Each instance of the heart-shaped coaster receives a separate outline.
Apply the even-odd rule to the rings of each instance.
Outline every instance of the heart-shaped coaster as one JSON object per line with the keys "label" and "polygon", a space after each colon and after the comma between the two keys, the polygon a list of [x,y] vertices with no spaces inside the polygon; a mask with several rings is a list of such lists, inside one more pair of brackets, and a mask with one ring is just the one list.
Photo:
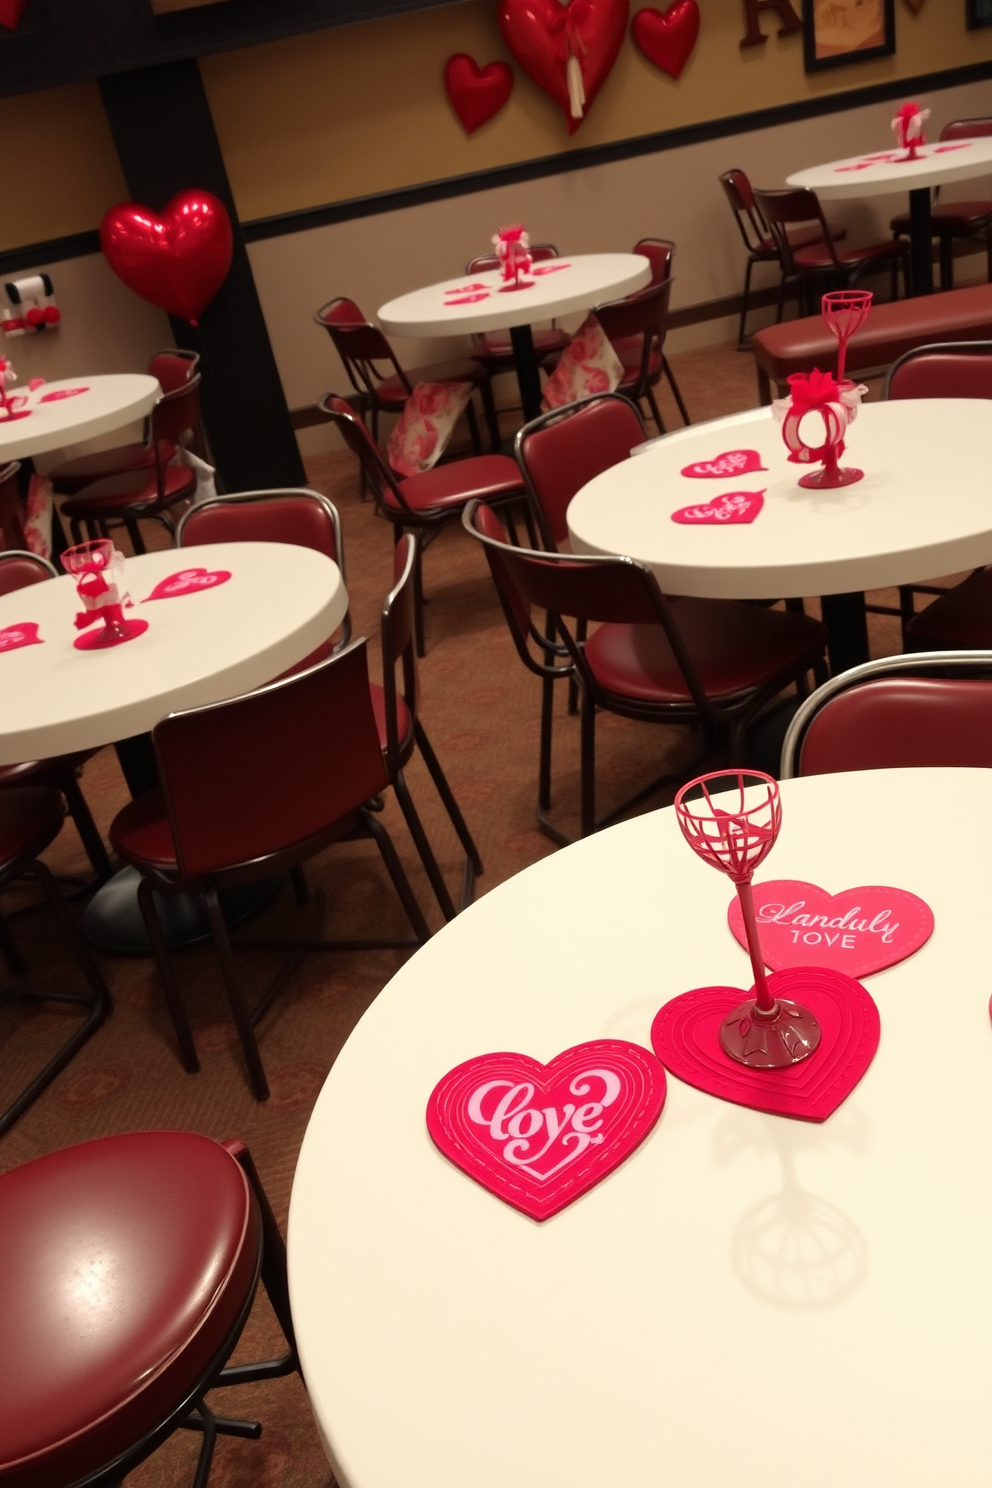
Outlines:
{"label": "heart-shaped coaster", "polygon": [[755,992],[724,986],[699,988],[676,997],[662,1007],[652,1023],[651,1038],[655,1053],[670,1072],[687,1083],[725,1100],[769,1113],[822,1122],[845,1100],[868,1068],[877,1048],[880,1030],[878,1010],[868,991],[853,979],[829,968],[793,967],[773,974],[767,981],[773,995],[801,1004],[813,1012],[821,1028],[821,1042],[812,1054],[798,1064],[775,1070],[748,1069],[727,1055],[719,1044],[719,1029],[726,1015]]}
{"label": "heart-shaped coaster", "polygon": [[[830,967],[857,979],[891,966],[913,954],[929,939],[935,925],[931,908],[916,895],[901,889],[878,885],[853,887],[832,896],[815,884],[792,880],[773,880],[752,885],[764,961],[772,969],[808,965]],[[736,895],[728,909],[729,928],[745,950],[747,945],[739,902]]]}
{"label": "heart-shaped coaster", "polygon": [[505,1202],[538,1221],[549,1218],[603,1179],[641,1143],[660,1115],[666,1096],[665,1073],[658,1061],[640,1045],[607,1038],[568,1048],[545,1065],[518,1053],[493,1053],[472,1058],[448,1072],[433,1090],[426,1112],[429,1134],[441,1152],[469,1176]]}
{"label": "heart-shaped coaster", "polygon": [[462,295],[473,293],[482,292],[488,293],[488,286],[481,282],[474,282],[464,286],[452,287],[447,288],[444,292],[445,296]]}
{"label": "heart-shaped coaster", "polygon": [[529,271],[535,277],[543,276],[561,271],[572,267],[571,263],[557,261],[553,263],[544,263],[532,265]]}
{"label": "heart-shaped coaster", "polygon": [[453,108],[467,134],[471,134],[499,112],[506,104],[514,88],[514,75],[511,67],[503,61],[493,61],[481,69],[469,54],[460,53],[449,57],[444,70],[444,85]]}
{"label": "heart-shaped coaster", "polygon": [[48,403],[60,401],[88,392],[90,390],[88,386],[80,386],[67,389],[58,389],[43,395],[37,401],[40,403]]}
{"label": "heart-shaped coaster", "polygon": [[[629,16],[629,0],[570,0],[566,6],[558,0],[497,0],[497,20],[505,43],[519,65],[564,111],[569,135],[576,131],[591,108],[622,47]],[[578,60],[585,97],[582,117],[572,115],[568,81],[568,59]]]}
{"label": "heart-shaped coaster", "polygon": [[143,602],[180,596],[210,588],[227,582],[232,576],[230,572],[222,570],[210,571],[202,567],[194,567],[177,572],[160,581]]}
{"label": "heart-shaped coaster", "polygon": [[680,473],[687,478],[724,478],[766,470],[757,451],[749,449],[739,449],[722,453],[712,460],[694,463],[683,468]]}
{"label": "heart-shaped coaster", "polygon": [[482,291],[445,300],[446,306],[453,306],[476,303],[483,301],[489,297],[490,290]]}
{"label": "heart-shaped coaster", "polygon": [[636,44],[648,59],[675,79],[679,77],[697,41],[700,25],[700,14],[697,0],[675,0],[664,12],[649,8],[642,9],[634,17],[631,30]]}
{"label": "heart-shaped coaster", "polygon": [[32,621],[8,626],[0,630],[0,652],[10,651],[31,645],[43,644],[38,632],[38,625]]}
{"label": "heart-shaped coaster", "polygon": [[763,508],[763,491],[757,492],[737,492],[725,493],[705,503],[679,509],[671,514],[671,521],[685,525],[714,525],[751,524]]}

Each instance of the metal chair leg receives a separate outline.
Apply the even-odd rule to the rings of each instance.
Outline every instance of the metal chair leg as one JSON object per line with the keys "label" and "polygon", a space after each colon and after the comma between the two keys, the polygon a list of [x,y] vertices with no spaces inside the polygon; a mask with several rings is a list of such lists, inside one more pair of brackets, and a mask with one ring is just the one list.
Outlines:
{"label": "metal chair leg", "polygon": [[222,974],[247,1065],[253,1093],[258,1101],[268,1100],[269,1088],[261,1060],[250,1012],[244,996],[216,888],[211,884],[206,889],[204,895],[212,934],[221,966]]}
{"label": "metal chair leg", "polygon": [[371,812],[363,811],[363,823],[375,841],[391,879],[420,945],[424,944],[430,937],[431,933],[387,831]]}
{"label": "metal chair leg", "polygon": [[154,902],[152,884],[142,876],[138,891],[138,902],[165,995],[179,1049],[181,1062],[188,1073],[198,1073],[200,1066],[191,1030],[179,990],[171,957],[164,938]]}
{"label": "metal chair leg", "polygon": [[582,692],[580,725],[581,731],[580,767],[581,785],[581,836],[586,837],[595,830],[595,706],[585,687]]}
{"label": "metal chair leg", "polygon": [[111,877],[112,870],[108,854],[73,770],[69,768],[62,773],[58,782],[66,801],[78,834],[99,882],[103,883]]}
{"label": "metal chair leg", "polygon": [[483,450],[480,432],[474,406],[470,398],[465,409],[465,414],[475,455],[481,455]]}
{"label": "metal chair leg", "polygon": [[680,414],[687,427],[691,422],[686,407],[676,380],[666,356],[662,353],[661,359],[662,369],[669,383],[672,393]]}
{"label": "metal chair leg", "polygon": [[393,781],[394,789],[408,827],[440,908],[446,920],[452,920],[457,912],[410,794],[402,770],[398,770]]}
{"label": "metal chair leg", "polygon": [[753,260],[749,254],[745,275],[744,286],[738,332],[737,348],[740,352],[749,349],[746,337],[746,319],[748,312],[753,264]]}

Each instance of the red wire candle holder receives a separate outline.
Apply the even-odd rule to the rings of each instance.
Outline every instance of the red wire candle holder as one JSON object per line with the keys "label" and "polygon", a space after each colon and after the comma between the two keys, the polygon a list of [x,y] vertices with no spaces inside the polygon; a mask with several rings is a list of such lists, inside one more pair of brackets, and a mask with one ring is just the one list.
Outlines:
{"label": "red wire candle holder", "polygon": [[[124,618],[123,607],[131,603],[129,595],[121,593],[124,558],[110,539],[102,538],[76,545],[65,550],[60,557],[63,567],[76,581],[77,595],[83,608],[75,617],[75,629],[88,632],[79,636],[74,643],[77,650],[103,649],[125,643],[148,630],[148,621]],[[103,620],[102,628],[95,630],[88,629]]]}
{"label": "red wire candle holder", "polygon": [[509,292],[531,287],[534,281],[522,278],[530,269],[533,261],[530,251],[530,238],[522,224],[501,228],[491,239],[496,248],[504,281],[499,292]]}
{"label": "red wire candle holder", "polygon": [[[844,453],[846,430],[855,417],[865,388],[847,382],[839,384],[832,374],[815,369],[809,375],[793,374],[787,379],[791,389],[791,397],[773,402],[773,415],[781,421],[783,438],[789,451],[789,462],[805,464],[821,463],[823,468],[806,474],[799,479],[799,485],[808,489],[828,489],[846,486],[862,479],[864,472],[854,467],[840,467],[839,458]],[[823,428],[823,443],[815,446],[808,444],[803,429],[804,421],[811,415],[820,417]]]}
{"label": "red wire candle holder", "polygon": [[[676,816],[683,836],[700,858],[732,879],[738,893],[754,980],[753,996],[730,1011],[719,1029],[719,1041],[726,1055],[753,1069],[777,1069],[797,1064],[812,1054],[820,1043],[821,1031],[813,1012],[799,1004],[772,995],[768,986],[751,888],[754,871],[771,851],[781,828],[781,804],[778,783],[759,771],[716,771],[697,778],[681,788],[674,801]],[[729,808],[713,800],[711,789],[722,803],[729,799]]]}
{"label": "red wire candle holder", "polygon": [[821,313],[829,329],[838,341],[838,351],[836,381],[843,388],[845,381],[846,355],[850,339],[867,321],[873,301],[873,292],[847,289],[825,293],[821,301]]}

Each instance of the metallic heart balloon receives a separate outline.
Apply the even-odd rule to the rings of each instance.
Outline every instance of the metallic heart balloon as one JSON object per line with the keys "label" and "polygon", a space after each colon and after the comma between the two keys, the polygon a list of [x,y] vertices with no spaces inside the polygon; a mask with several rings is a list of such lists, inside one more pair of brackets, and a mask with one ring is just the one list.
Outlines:
{"label": "metallic heart balloon", "polygon": [[497,0],[497,18],[503,38],[517,62],[564,111],[570,135],[576,131],[613,66],[621,48],[629,17],[629,0],[570,0],[566,6],[558,0]]}
{"label": "metallic heart balloon", "polygon": [[642,9],[634,18],[632,32],[637,46],[650,61],[677,80],[697,42],[700,26],[700,14],[697,0],[675,0],[664,13],[652,8]]}
{"label": "metallic heart balloon", "polygon": [[195,326],[204,309],[213,301],[229,273],[233,252],[233,230],[225,205],[209,192],[191,188],[173,196],[160,215],[140,204],[126,203],[109,208],[100,226],[101,246],[108,263],[125,284],[144,299]]}

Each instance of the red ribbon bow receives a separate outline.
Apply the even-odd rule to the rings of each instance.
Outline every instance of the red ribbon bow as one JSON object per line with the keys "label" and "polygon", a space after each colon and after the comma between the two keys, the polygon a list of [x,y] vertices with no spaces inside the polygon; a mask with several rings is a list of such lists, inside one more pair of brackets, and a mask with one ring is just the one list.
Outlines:
{"label": "red ribbon bow", "polygon": [[570,0],[569,4],[562,10],[562,14],[550,22],[548,28],[551,35],[556,35],[564,29],[567,43],[573,54],[577,55],[579,49],[586,55],[587,49],[578,31],[578,27],[589,17],[591,9],[590,0]]}
{"label": "red ribbon bow", "polygon": [[792,409],[801,414],[822,408],[832,403],[840,402],[840,385],[830,372],[822,373],[816,368],[807,376],[799,373],[790,375],[787,379],[791,390]]}

